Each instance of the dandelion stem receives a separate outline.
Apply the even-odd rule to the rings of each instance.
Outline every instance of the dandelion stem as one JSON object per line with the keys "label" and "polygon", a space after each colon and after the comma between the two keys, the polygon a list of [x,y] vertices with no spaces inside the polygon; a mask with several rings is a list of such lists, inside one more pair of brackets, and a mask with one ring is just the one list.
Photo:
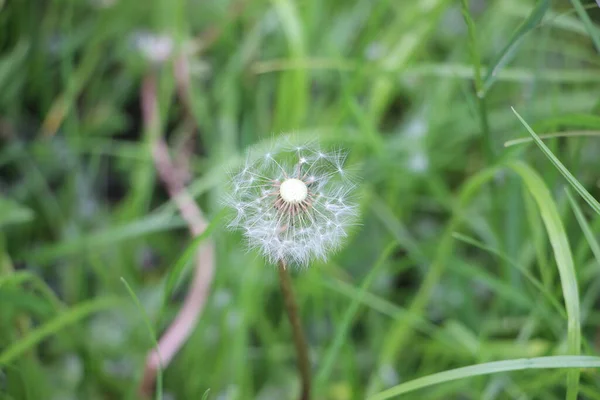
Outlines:
{"label": "dandelion stem", "polygon": [[301,391],[300,400],[310,400],[311,383],[310,366],[308,354],[308,349],[301,325],[297,304],[294,295],[290,275],[286,267],[285,261],[280,260],[278,264],[279,277],[280,285],[283,296],[286,309],[293,333],[293,337],[297,355],[297,363],[301,381]]}

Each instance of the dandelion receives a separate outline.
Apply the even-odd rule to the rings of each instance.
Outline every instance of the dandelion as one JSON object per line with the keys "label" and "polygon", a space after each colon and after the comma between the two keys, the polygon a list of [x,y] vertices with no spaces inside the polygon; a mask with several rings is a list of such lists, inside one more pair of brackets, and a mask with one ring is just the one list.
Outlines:
{"label": "dandelion", "polygon": [[285,306],[291,325],[297,355],[301,386],[301,399],[310,400],[311,384],[310,367],[308,347],[302,331],[298,308],[294,296],[289,272],[286,268],[287,264],[307,265],[313,257],[325,260],[330,252],[339,248],[357,214],[357,206],[352,200],[355,185],[344,166],[346,154],[340,151],[325,152],[313,143],[297,146],[285,145],[277,147],[257,158],[249,157],[241,170],[232,176],[230,193],[225,202],[236,211],[229,227],[242,230],[250,247],[258,249],[270,261],[278,264],[279,280]]}
{"label": "dandelion", "polygon": [[313,258],[325,260],[330,253],[339,248],[356,216],[357,208],[352,198],[356,186],[344,166],[346,154],[340,151],[325,152],[312,142],[298,146],[283,146],[273,149],[262,156],[253,160],[248,159],[242,169],[232,177],[230,193],[226,203],[236,211],[229,228],[242,230],[250,248],[257,248],[271,263],[283,261],[287,264],[306,265]]}

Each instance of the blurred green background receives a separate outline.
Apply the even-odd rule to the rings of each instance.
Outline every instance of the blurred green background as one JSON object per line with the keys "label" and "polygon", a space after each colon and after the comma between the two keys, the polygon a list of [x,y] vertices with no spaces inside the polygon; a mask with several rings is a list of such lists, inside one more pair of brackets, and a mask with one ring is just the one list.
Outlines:
{"label": "blurred green background", "polygon": [[[0,399],[136,399],[146,355],[179,310],[193,273],[193,240],[155,170],[151,146],[164,137],[179,168],[188,170],[188,189],[212,223],[205,241],[214,240],[216,251],[215,275],[203,313],[187,342],[164,371],[164,386],[157,399],[293,399],[299,390],[294,350],[274,267],[245,249],[240,234],[226,231],[220,207],[228,169],[238,164],[250,146],[259,146],[283,133],[320,137],[323,145],[349,150],[349,163],[361,180],[361,224],[331,261],[292,273],[311,354],[316,399],[360,399],[417,378],[465,366],[502,360],[559,355],[597,355],[600,332],[600,216],[592,198],[585,201],[576,191],[599,198],[600,144],[600,10],[594,1],[454,0],[186,0],[127,1],[123,0],[0,0]],[[598,369],[577,370],[540,369],[475,377],[463,372],[450,381],[405,394],[406,399],[562,399],[600,399]],[[156,82],[158,113],[145,125],[141,109],[143,83]],[[552,152],[542,152],[511,109],[512,105]],[[187,95],[182,96],[176,81],[176,65],[188,66]],[[575,176],[569,183],[551,161],[552,154]]]}

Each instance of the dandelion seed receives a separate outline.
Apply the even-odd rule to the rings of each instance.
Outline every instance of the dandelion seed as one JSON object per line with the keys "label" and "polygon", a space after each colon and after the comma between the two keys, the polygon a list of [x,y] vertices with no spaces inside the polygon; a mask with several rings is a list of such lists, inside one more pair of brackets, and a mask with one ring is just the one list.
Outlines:
{"label": "dandelion seed", "polygon": [[238,173],[232,175],[230,195],[226,199],[226,204],[236,212],[228,227],[242,230],[250,248],[256,248],[271,262],[283,261],[287,264],[305,265],[313,258],[324,259],[340,246],[347,233],[347,228],[355,221],[358,206],[352,201],[355,187],[344,167],[346,154],[340,151],[325,152],[311,143],[300,146],[278,147],[252,161],[248,160]]}

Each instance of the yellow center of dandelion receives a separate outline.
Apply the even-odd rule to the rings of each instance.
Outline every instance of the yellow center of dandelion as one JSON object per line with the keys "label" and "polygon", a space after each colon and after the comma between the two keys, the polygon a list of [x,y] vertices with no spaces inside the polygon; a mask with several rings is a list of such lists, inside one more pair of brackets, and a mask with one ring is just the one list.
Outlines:
{"label": "yellow center of dandelion", "polygon": [[299,179],[291,178],[292,179],[287,179],[281,183],[279,190],[281,198],[286,202],[296,204],[303,202],[307,197],[308,193],[308,189],[305,183]]}

